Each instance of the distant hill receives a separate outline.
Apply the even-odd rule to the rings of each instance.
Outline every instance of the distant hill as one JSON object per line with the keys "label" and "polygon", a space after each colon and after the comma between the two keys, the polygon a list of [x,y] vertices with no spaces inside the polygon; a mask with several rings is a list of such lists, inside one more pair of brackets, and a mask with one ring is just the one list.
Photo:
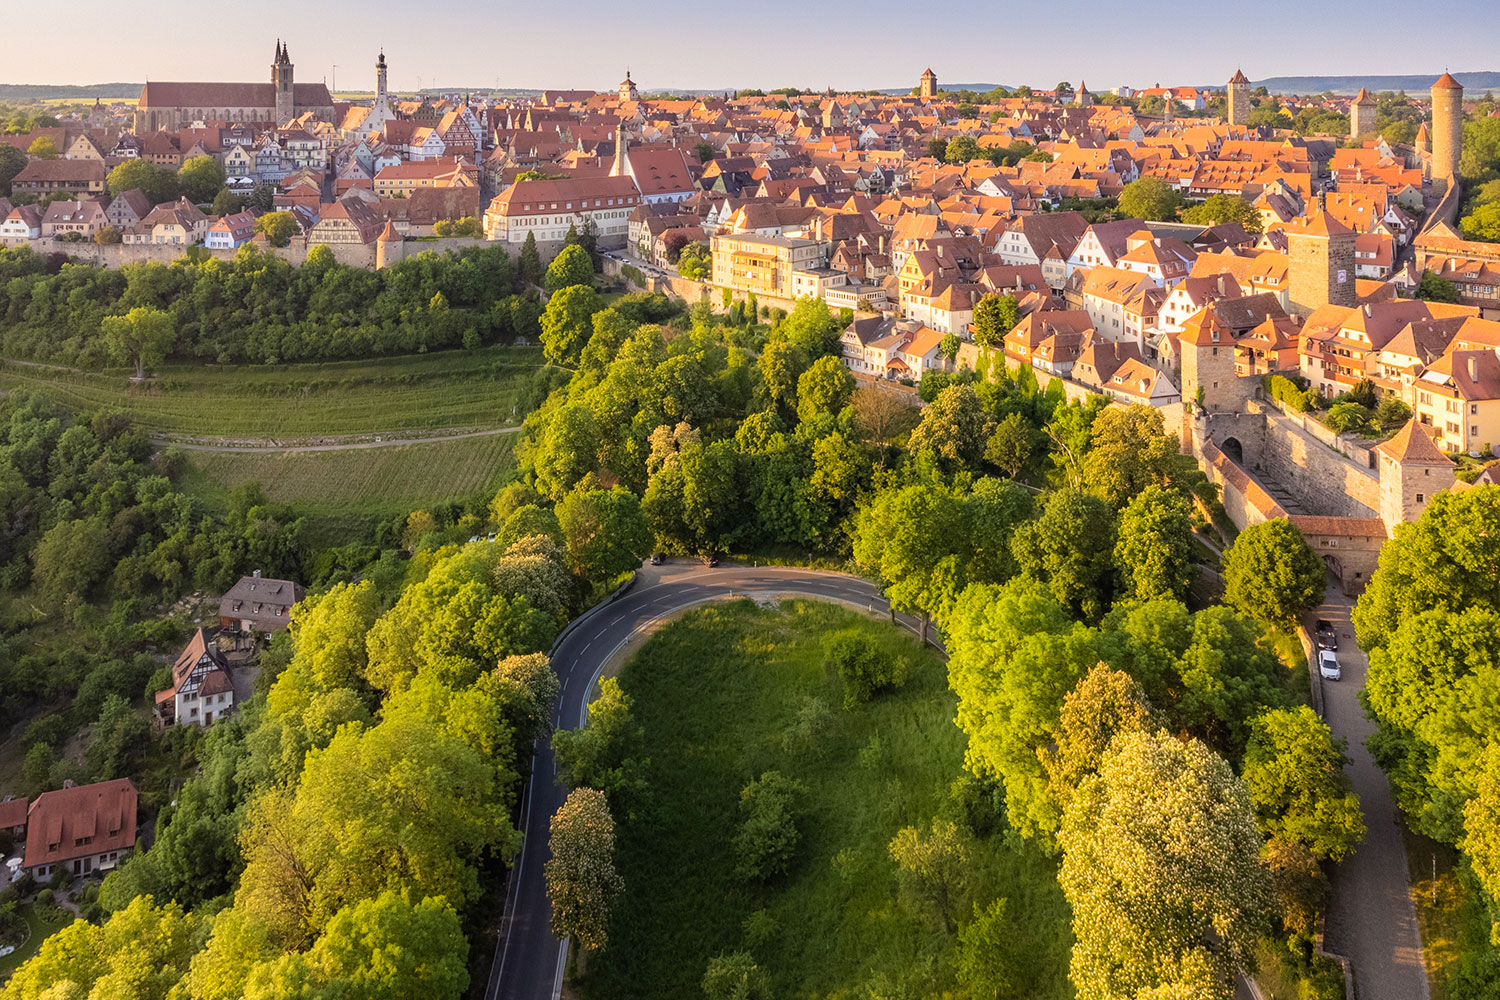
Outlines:
{"label": "distant hill", "polygon": [[[1414,75],[1276,77],[1253,81],[1255,86],[1264,86],[1273,94],[1316,94],[1328,91],[1338,94],[1355,94],[1362,86],[1372,92],[1405,90],[1409,94],[1427,93],[1441,72]],[[1500,90],[1500,72],[1452,73],[1470,96],[1477,96],[1488,90]]]}
{"label": "distant hill", "polygon": [[0,84],[0,100],[91,99],[95,97],[106,99],[134,99],[139,97],[144,85],[140,83],[115,82],[90,85],[50,85]]}

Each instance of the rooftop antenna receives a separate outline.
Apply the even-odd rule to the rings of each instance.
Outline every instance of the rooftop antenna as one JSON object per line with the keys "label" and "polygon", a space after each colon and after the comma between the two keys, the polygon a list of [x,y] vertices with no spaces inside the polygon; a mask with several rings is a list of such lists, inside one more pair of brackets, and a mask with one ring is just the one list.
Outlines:
{"label": "rooftop antenna", "polygon": [[332,69],[333,73],[332,77],[333,81],[332,90],[337,93],[336,80],[336,75],[337,65],[333,63]]}

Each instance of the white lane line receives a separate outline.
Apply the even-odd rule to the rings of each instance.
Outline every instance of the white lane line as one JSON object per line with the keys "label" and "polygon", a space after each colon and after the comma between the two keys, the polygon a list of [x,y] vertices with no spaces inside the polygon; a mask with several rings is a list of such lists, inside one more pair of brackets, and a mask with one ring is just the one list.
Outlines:
{"label": "white lane line", "polygon": [[552,1000],[559,1000],[561,993],[569,947],[570,939],[564,939],[561,943],[557,964],[552,995]]}
{"label": "white lane line", "polygon": [[[510,900],[507,910],[509,915],[501,958],[499,973],[495,980],[497,987],[504,982],[504,975],[515,922],[515,901],[518,897],[528,853],[523,839],[523,847],[512,874],[513,880],[508,893]],[[523,834],[528,828],[536,784],[536,763],[537,755],[533,754],[531,770],[532,776],[528,784],[527,798],[521,819],[521,830]]]}

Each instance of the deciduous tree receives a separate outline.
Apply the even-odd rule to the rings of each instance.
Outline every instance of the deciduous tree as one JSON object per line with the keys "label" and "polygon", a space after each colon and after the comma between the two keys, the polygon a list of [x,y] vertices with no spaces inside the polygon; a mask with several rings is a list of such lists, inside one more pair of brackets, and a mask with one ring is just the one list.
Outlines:
{"label": "deciduous tree", "polygon": [[915,827],[902,828],[889,844],[889,855],[897,867],[898,879],[910,893],[936,910],[945,932],[952,933],[954,915],[963,892],[972,850],[968,837],[951,821],[935,817],[927,833]]}
{"label": "deciduous tree", "polygon": [[1317,607],[1322,601],[1326,586],[1326,572],[1322,562],[1307,544],[1301,532],[1283,517],[1246,528],[1224,556],[1225,601],[1243,613],[1268,624],[1290,625],[1298,615]]}
{"label": "deciduous tree", "polygon": [[575,244],[564,247],[547,267],[545,284],[548,291],[554,293],[570,287],[580,285],[592,288],[593,274],[592,263],[586,250]]}
{"label": "deciduous tree", "polygon": [[576,940],[584,949],[599,950],[606,946],[610,910],[624,886],[614,864],[614,825],[604,793],[592,788],[576,788],[550,821],[550,857],[544,867],[548,896],[552,903],[552,931],[560,937]]}
{"label": "deciduous tree", "polygon": [[171,314],[147,306],[137,306],[123,316],[106,316],[100,325],[101,333],[115,360],[135,364],[137,380],[144,379],[144,368],[160,363],[174,342],[175,330]]}
{"label": "deciduous tree", "polygon": [[1345,741],[1335,738],[1327,725],[1308,707],[1268,711],[1253,720],[1242,773],[1263,829],[1271,837],[1304,845],[1320,860],[1343,861],[1354,849],[1366,833],[1359,803],[1343,767],[1349,762],[1344,751]]}
{"label": "deciduous tree", "polygon": [[1191,543],[1193,524],[1191,507],[1180,493],[1153,484],[1146,487],[1130,501],[1121,514],[1115,556],[1117,567],[1132,596],[1141,601],[1164,597],[1184,600],[1196,574]]}
{"label": "deciduous tree", "polygon": [[1142,177],[1126,185],[1119,196],[1117,209],[1122,217],[1142,219],[1148,221],[1171,221],[1176,219],[1178,210],[1182,203],[1182,196],[1173,188],[1160,179],[1152,177]]}

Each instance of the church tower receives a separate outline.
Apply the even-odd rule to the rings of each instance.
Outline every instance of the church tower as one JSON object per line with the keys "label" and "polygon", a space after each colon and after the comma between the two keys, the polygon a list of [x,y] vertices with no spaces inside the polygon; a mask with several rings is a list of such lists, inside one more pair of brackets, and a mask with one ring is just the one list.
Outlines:
{"label": "church tower", "polygon": [[1227,85],[1227,108],[1228,124],[1235,126],[1247,126],[1251,110],[1250,80],[1238,69]]}
{"label": "church tower", "polygon": [[619,98],[620,102],[639,102],[640,96],[636,85],[632,80],[628,69],[626,77],[619,85]]}
{"label": "church tower", "polygon": [[295,107],[293,73],[294,68],[284,44],[278,39],[274,61],[272,65],[272,80],[275,92],[276,110],[276,124],[279,128],[295,117]]}
{"label": "church tower", "polygon": [[938,83],[937,78],[930,66],[921,74],[919,89],[919,96],[924,99],[934,99],[938,92]]}
{"label": "church tower", "polygon": [[1089,108],[1092,104],[1092,96],[1088,90],[1085,82],[1081,80],[1079,88],[1076,94],[1076,102],[1078,107],[1083,108]]}
{"label": "church tower", "polygon": [[375,105],[379,106],[386,103],[388,96],[387,82],[388,83],[386,59],[382,50],[379,54],[376,66],[376,88]]}
{"label": "church tower", "polygon": [[1377,103],[1374,97],[1363,86],[1350,106],[1350,136],[1355,140],[1376,132]]}
{"label": "church tower", "polygon": [[609,175],[610,177],[632,176],[631,166],[628,155],[627,142],[625,137],[623,121],[617,124],[614,160]]}

